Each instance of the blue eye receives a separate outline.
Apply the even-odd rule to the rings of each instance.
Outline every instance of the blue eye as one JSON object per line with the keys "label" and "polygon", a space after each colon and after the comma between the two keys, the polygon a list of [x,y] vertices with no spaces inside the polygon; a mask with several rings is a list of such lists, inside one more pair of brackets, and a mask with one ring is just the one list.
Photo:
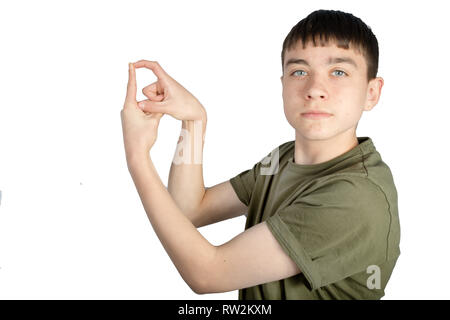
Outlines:
{"label": "blue eye", "polygon": [[298,72],[302,72],[307,73],[303,70],[297,70],[292,73],[290,74],[293,75]]}
{"label": "blue eye", "polygon": [[[335,75],[339,76],[337,77],[347,76],[347,73],[341,70],[337,70],[333,71],[334,75],[335,73],[339,73]],[[303,70],[297,70],[291,73],[291,75],[293,75],[299,72],[300,73],[304,73],[299,75],[301,76],[306,75],[306,72]]]}
{"label": "blue eye", "polygon": [[335,72],[340,72],[342,76],[347,75],[344,71],[340,70],[335,70],[334,72],[333,70],[333,74]]}

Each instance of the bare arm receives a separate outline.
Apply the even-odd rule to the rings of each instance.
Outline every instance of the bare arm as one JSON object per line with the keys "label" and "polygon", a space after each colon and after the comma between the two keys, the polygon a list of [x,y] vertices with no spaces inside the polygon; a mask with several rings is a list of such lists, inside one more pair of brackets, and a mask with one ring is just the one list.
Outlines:
{"label": "bare arm", "polygon": [[[178,147],[171,165],[169,176],[168,189],[174,200],[183,212],[197,228],[242,215],[246,212],[246,206],[240,201],[228,180],[206,189],[204,185],[203,175],[202,156],[204,143],[204,139],[199,139],[198,134],[204,135],[206,128],[206,117],[200,128],[199,121],[196,125],[193,121],[182,121],[182,129],[180,137],[182,148],[184,155],[180,156],[180,150]],[[196,148],[194,143],[201,143],[201,148]],[[189,161],[180,161],[183,156],[183,160],[192,159]],[[186,140],[182,143],[184,139],[190,139],[190,143]]]}
{"label": "bare arm", "polygon": [[182,121],[182,125],[179,142],[171,165],[168,183],[168,190],[176,203],[184,214],[192,221],[195,212],[205,194],[205,190],[203,176],[203,155],[204,135],[206,128],[206,112],[203,121],[196,121],[190,120]]}
{"label": "bare arm", "polygon": [[[174,190],[179,203],[176,203],[163,184],[149,156],[149,150],[154,142],[142,141],[142,137],[148,133],[148,124],[152,126],[152,138],[156,137],[157,126],[162,113],[168,113],[180,120],[203,120],[203,111],[198,102],[173,79],[167,75],[157,62],[142,60],[134,64],[135,68],[144,67],[151,69],[158,77],[158,81],[142,90],[148,90],[147,100],[136,103],[136,82],[133,65],[130,63],[129,80],[126,100],[121,115],[126,155],[128,167],[150,222],[167,253],[185,281],[196,293],[219,292],[233,290],[285,278],[301,272],[280,246],[264,222],[252,227],[221,246],[213,246],[198,232],[197,227],[233,217],[243,213],[245,207],[238,199],[228,180],[205,191],[202,176],[201,161],[197,164],[193,163],[183,164],[179,168],[189,168],[189,166],[200,166],[198,171],[183,170],[184,176],[193,178],[193,181],[184,180],[180,187],[174,183],[174,176],[183,176],[172,172],[171,190]],[[137,111],[140,106],[145,113],[157,113],[149,117],[143,117]],[[180,206],[186,208],[196,225],[180,210]],[[188,187],[193,185],[197,187],[190,197]],[[195,160],[195,144],[191,160]],[[147,124],[142,125],[144,119],[149,119]]]}
{"label": "bare arm", "polygon": [[228,180],[206,189],[205,195],[197,210],[195,215],[193,217],[192,223],[198,228],[242,215],[247,212],[247,206],[239,200],[229,180]]}

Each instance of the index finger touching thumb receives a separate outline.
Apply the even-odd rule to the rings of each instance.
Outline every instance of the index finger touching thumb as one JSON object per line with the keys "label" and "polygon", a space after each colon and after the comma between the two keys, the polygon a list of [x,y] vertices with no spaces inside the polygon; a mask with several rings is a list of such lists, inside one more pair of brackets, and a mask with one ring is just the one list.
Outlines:
{"label": "index finger touching thumb", "polygon": [[143,111],[145,111],[153,113],[158,113],[162,112],[163,113],[167,113],[169,110],[164,102],[156,102],[148,99],[139,102],[138,105]]}

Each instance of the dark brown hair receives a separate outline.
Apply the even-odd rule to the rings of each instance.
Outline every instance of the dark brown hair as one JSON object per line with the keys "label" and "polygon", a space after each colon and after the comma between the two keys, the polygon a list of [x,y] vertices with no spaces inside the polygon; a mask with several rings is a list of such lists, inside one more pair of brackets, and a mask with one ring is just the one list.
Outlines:
{"label": "dark brown hair", "polygon": [[375,36],[369,27],[360,19],[349,13],[333,10],[318,10],[311,13],[305,18],[300,21],[293,27],[284,40],[281,55],[283,73],[284,71],[284,58],[285,52],[294,48],[300,39],[304,49],[311,40],[315,47],[319,41],[321,46],[326,46],[330,42],[335,43],[340,48],[347,49],[351,48],[363,54],[367,65],[367,79],[369,81],[377,76],[379,55],[378,42]]}

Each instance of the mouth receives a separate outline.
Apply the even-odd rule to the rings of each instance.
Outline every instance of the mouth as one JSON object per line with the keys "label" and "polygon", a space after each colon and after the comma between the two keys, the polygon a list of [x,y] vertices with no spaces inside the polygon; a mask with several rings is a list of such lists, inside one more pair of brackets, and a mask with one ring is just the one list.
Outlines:
{"label": "mouth", "polygon": [[312,119],[317,119],[328,118],[332,116],[332,114],[319,112],[310,112],[306,113],[301,113],[301,115],[303,118]]}

